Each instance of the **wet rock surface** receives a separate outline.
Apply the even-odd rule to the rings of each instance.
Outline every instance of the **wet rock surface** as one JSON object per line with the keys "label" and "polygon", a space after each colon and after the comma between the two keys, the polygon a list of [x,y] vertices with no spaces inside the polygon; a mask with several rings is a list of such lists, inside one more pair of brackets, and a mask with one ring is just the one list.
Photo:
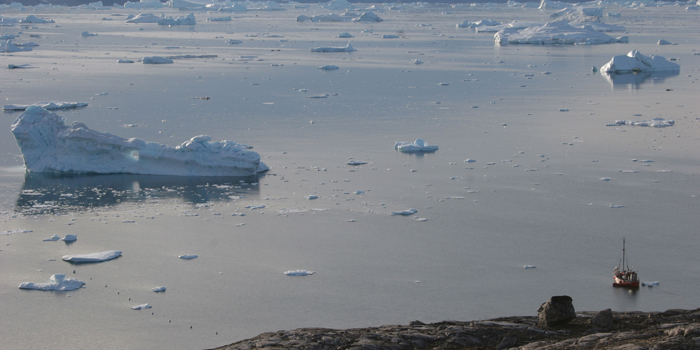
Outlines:
{"label": "wet rock surface", "polygon": [[340,330],[321,328],[310,328],[264,333],[252,338],[214,349],[229,350],[259,349],[278,350],[282,349],[343,350],[458,349],[476,349],[563,350],[573,349],[582,350],[671,350],[700,349],[700,309],[690,310],[673,309],[662,312],[612,312],[605,310],[598,312],[580,312],[568,323],[547,327],[538,327],[539,316],[507,317],[481,321],[462,322],[458,321],[446,321],[430,324],[414,321],[407,325],[396,325]]}

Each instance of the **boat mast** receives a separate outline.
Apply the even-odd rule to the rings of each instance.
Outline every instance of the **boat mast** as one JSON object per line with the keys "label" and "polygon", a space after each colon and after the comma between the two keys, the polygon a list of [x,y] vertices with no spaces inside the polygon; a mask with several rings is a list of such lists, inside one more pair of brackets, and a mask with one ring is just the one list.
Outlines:
{"label": "boat mast", "polygon": [[623,271],[627,271],[625,267],[625,239],[623,236],[623,247],[622,252],[623,250],[622,263],[622,269]]}

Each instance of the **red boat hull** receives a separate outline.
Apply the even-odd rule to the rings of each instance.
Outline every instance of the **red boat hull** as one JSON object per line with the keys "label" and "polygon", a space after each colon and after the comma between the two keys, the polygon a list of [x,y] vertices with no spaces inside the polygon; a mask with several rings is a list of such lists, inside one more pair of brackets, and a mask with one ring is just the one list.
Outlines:
{"label": "red boat hull", "polygon": [[635,288],[639,288],[640,282],[638,281],[635,281],[631,282],[614,282],[613,285],[615,287]]}

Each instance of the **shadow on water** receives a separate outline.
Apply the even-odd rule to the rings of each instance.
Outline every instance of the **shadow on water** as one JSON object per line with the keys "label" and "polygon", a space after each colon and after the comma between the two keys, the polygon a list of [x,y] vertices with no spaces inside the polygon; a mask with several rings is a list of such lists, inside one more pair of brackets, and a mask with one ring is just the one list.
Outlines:
{"label": "shadow on water", "polygon": [[650,72],[628,73],[622,74],[601,72],[601,75],[612,85],[613,89],[640,89],[641,85],[648,83],[652,85],[659,83],[663,83],[668,78],[674,77],[679,75],[681,71],[662,71],[658,72]]}
{"label": "shadow on water", "polygon": [[178,199],[187,203],[198,204],[213,201],[230,201],[241,197],[259,193],[259,180],[263,175],[243,177],[195,177],[171,176],[115,174],[105,174],[95,175],[83,174],[77,175],[34,173],[27,173],[14,210],[26,215],[51,214],[85,210],[93,208],[116,206],[121,203],[168,199]]}

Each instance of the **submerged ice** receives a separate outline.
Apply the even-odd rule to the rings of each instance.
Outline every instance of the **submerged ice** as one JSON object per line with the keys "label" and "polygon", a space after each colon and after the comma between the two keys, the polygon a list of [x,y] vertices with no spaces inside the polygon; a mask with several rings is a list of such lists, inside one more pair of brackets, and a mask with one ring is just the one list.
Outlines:
{"label": "submerged ice", "polygon": [[134,138],[127,139],[108,133],[99,132],[89,128],[83,123],[75,122],[70,126],[66,125],[64,118],[38,106],[30,106],[17,119],[11,127],[23,156],[25,167],[28,172],[48,173],[115,173],[192,176],[250,176],[269,169],[261,160],[259,154],[250,150],[251,147],[230,141],[210,142],[211,137],[204,135],[196,136],[176,147],[172,147],[161,144]]}

